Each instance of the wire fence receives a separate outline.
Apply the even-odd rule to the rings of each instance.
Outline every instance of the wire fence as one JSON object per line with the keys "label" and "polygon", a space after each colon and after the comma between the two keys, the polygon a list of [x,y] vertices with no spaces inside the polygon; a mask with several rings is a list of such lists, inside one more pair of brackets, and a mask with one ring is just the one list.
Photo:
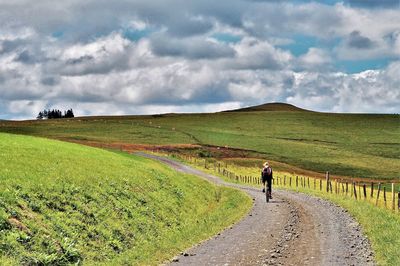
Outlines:
{"label": "wire fence", "polygon": [[[364,182],[359,179],[345,178],[332,178],[329,172],[325,172],[325,178],[319,178],[300,175],[293,173],[280,172],[274,171],[273,185],[278,188],[284,188],[307,192],[307,190],[312,190],[324,193],[334,194],[340,197],[350,198],[356,201],[366,201],[378,207],[400,212],[400,197],[399,182],[395,183],[390,182]],[[259,169],[259,175],[255,175],[256,168],[247,168],[221,161],[211,160],[178,154],[169,154],[171,156],[200,168],[213,172],[230,182],[246,184],[252,186],[261,187],[261,169]]]}

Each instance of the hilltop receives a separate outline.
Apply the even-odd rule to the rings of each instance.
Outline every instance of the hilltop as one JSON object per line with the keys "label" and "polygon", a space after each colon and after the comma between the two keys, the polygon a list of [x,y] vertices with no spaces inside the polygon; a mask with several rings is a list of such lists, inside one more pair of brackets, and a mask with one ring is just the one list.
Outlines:
{"label": "hilltop", "polygon": [[255,106],[252,106],[238,109],[223,111],[226,112],[245,112],[264,111],[282,111],[303,112],[310,112],[309,110],[303,109],[293,105],[285,103],[275,102],[277,103],[267,103]]}

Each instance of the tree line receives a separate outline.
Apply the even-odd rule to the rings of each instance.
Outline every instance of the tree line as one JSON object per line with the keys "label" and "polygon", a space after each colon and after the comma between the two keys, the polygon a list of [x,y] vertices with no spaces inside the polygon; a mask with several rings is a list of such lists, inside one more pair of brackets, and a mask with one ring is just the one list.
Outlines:
{"label": "tree line", "polygon": [[60,110],[56,109],[50,110],[51,109],[47,110],[40,111],[37,117],[38,120],[45,119],[50,119],[69,118],[73,118],[74,116],[73,110],[71,109],[67,110],[63,112]]}

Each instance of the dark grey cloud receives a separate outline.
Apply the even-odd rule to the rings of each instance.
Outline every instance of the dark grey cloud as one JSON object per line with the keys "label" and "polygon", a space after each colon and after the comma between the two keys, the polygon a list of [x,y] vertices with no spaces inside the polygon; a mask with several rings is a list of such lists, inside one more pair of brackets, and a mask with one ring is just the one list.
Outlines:
{"label": "dark grey cloud", "polygon": [[89,63],[89,64],[94,61],[94,56],[90,55],[85,55],[76,58],[68,59],[65,63],[68,65],[73,65],[85,63]]}
{"label": "dark grey cloud", "polygon": [[182,23],[182,20],[179,19],[171,21],[167,24],[168,26],[167,32],[171,35],[175,37],[185,37],[204,34],[212,30],[213,26],[214,26],[212,21],[203,19],[198,19],[189,17],[185,19],[185,23]]}
{"label": "dark grey cloud", "polygon": [[41,84],[47,86],[54,86],[59,84],[60,82],[60,78],[57,76],[43,76],[41,80]]}
{"label": "dark grey cloud", "polygon": [[350,33],[347,40],[347,45],[350,47],[360,49],[369,49],[373,47],[374,45],[374,44],[368,37],[362,36],[360,32],[358,31],[354,31]]}
{"label": "dark grey cloud", "polygon": [[14,60],[18,62],[21,62],[27,64],[33,64],[37,62],[37,61],[34,55],[28,50],[24,50],[19,53],[18,54]]}
{"label": "dark grey cloud", "polygon": [[187,58],[192,59],[211,59],[227,57],[232,57],[236,54],[233,48],[224,43],[218,43],[198,38],[175,39],[164,35],[158,35],[151,39],[151,44],[153,52],[157,55],[162,56],[178,56]]}

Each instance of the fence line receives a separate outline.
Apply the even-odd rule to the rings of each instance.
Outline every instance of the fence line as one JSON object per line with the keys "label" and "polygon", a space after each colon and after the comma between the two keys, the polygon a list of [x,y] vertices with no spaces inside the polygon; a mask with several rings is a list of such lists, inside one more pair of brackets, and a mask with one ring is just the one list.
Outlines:
{"label": "fence line", "polygon": [[[280,174],[275,174],[275,179],[272,181],[274,186],[285,188],[314,190],[317,191],[325,191],[325,193],[334,194],[348,198],[352,198],[357,201],[363,200],[376,205],[374,206],[388,208],[394,211],[400,212],[400,189],[397,193],[395,190],[395,183],[384,183],[378,182],[377,187],[376,196],[375,193],[376,182],[371,182],[367,183],[350,179],[332,179],[329,172],[327,171],[324,179],[296,175]],[[228,165],[228,162],[223,163],[215,161],[209,163],[207,159],[199,159],[195,157],[185,156],[178,154],[173,154],[172,156],[178,157],[183,160],[193,163],[198,166],[202,166],[208,170],[212,170],[233,182],[242,183],[256,186],[261,185],[261,170],[260,172],[260,176],[248,175],[249,174],[244,175],[234,172],[236,165]],[[312,187],[310,184],[310,178],[313,185]],[[383,200],[381,196],[383,189]],[[350,181],[351,186],[349,189],[349,182]],[[397,197],[397,205],[396,202],[396,195]]]}

